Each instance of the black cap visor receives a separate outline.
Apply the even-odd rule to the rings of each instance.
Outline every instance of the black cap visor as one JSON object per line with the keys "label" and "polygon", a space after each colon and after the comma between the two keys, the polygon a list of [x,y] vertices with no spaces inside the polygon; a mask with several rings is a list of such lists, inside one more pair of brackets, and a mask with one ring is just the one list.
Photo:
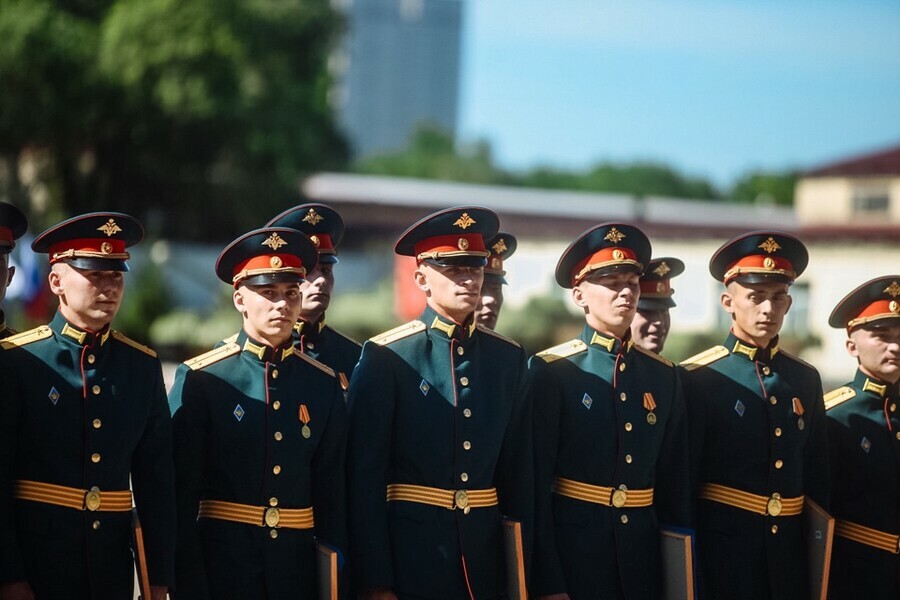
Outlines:
{"label": "black cap visor", "polygon": [[74,258],[63,259],[59,261],[81,270],[106,271],[116,271],[127,272],[130,270],[126,261],[121,259],[111,259],[88,257],[72,257]]}

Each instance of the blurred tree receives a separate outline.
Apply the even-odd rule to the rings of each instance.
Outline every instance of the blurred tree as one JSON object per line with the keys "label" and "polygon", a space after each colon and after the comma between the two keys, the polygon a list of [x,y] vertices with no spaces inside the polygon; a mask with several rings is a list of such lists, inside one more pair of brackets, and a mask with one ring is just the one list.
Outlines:
{"label": "blurred tree", "polygon": [[794,198],[794,188],[799,174],[795,171],[787,171],[785,172],[755,172],[747,174],[738,179],[732,188],[729,196],[729,200],[740,202],[772,203],[780,205],[792,205]]}
{"label": "blurred tree", "polygon": [[[110,207],[143,216],[168,237],[227,238],[247,228],[247,223],[261,223],[295,194],[296,178],[303,172],[343,166],[347,155],[346,145],[336,128],[326,99],[330,83],[325,62],[341,22],[328,0],[0,0],[0,78],[5,84],[0,101],[0,157],[6,165],[7,195],[34,200],[29,182],[20,181],[22,151],[37,147],[48,150],[53,158],[49,189],[58,189],[56,201],[68,213]],[[31,206],[37,222],[53,206]]]}

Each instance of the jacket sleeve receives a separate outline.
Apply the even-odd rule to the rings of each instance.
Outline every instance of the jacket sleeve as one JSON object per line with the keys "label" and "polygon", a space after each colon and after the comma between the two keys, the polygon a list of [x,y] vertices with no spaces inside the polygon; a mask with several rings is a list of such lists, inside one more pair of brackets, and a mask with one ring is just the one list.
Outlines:
{"label": "jacket sleeve", "polygon": [[25,580],[25,576],[17,534],[15,508],[12,493],[18,443],[18,433],[22,402],[10,355],[10,351],[0,350],[0,388],[3,392],[0,396],[0,451],[0,585]]}
{"label": "jacket sleeve", "polygon": [[374,588],[392,588],[394,584],[386,495],[389,473],[396,386],[392,369],[390,351],[372,342],[367,342],[352,377],[349,393],[349,421],[347,457],[349,522],[352,567],[360,592]]}
{"label": "jacket sleeve", "polygon": [[561,564],[556,547],[552,507],[552,487],[558,451],[561,412],[559,395],[553,372],[540,357],[532,357],[529,364],[532,376],[535,483],[535,540],[534,573],[532,577],[534,595],[541,596],[567,592]]}
{"label": "jacket sleeve", "polygon": [[815,372],[814,382],[809,397],[810,408],[809,423],[811,431],[804,452],[804,493],[810,497],[826,511],[830,511],[831,497],[831,481],[829,461],[828,436],[828,427],[820,376]]}
{"label": "jacket sleeve", "polygon": [[316,539],[338,551],[342,562],[347,553],[346,496],[345,458],[346,452],[347,414],[342,391],[335,377],[330,400],[330,406],[324,431],[312,462],[312,495],[315,518]]}
{"label": "jacket sleeve", "polygon": [[660,523],[680,527],[693,527],[693,520],[691,516],[691,496],[692,490],[689,466],[688,437],[688,424],[682,386],[677,367],[672,376],[673,384],[671,394],[672,402],[671,415],[666,428],[657,465],[654,499]]}
{"label": "jacket sleeve", "polygon": [[158,360],[153,360],[153,386],[150,408],[146,426],[132,457],[131,473],[137,511],[140,517],[147,556],[148,575],[151,585],[174,587],[175,581],[174,565],[175,543],[175,498],[171,419],[167,402],[161,366]]}
{"label": "jacket sleeve", "polygon": [[190,370],[186,365],[180,365],[170,394],[170,404],[178,407],[173,418],[173,427],[177,520],[176,561],[175,560],[177,597],[198,600],[210,599],[205,570],[205,564],[197,524],[197,515],[201,492],[204,488],[204,471],[207,431],[206,411],[203,406],[204,399],[198,381],[203,375]]}

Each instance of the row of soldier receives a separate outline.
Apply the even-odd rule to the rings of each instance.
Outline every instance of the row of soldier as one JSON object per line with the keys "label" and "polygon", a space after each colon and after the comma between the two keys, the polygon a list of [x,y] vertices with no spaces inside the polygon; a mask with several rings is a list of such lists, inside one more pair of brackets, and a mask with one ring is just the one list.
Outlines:
{"label": "row of soldier", "polygon": [[[724,244],[710,260],[710,273],[725,285],[720,302],[733,321],[725,342],[677,366],[661,356],[673,294],[668,280],[684,268],[676,258],[652,260],[650,240],[636,227],[614,222],[591,227],[564,250],[554,275],[586,317],[581,336],[528,358],[518,343],[491,331],[502,301],[503,261],[516,246],[493,212],[474,206],[439,211],[412,225],[395,244],[396,254],[416,257],[415,283],[427,300],[421,317],[359,345],[324,324],[344,225],[334,209],[318,204],[297,206],[232,242],[219,256],[214,271],[229,286],[243,325],[236,335],[179,367],[168,401],[155,352],[109,328],[122,300],[129,248],[144,235],[138,221],[121,213],[95,213],[72,218],[36,236],[31,248],[50,257],[49,285],[60,306],[51,324],[5,338],[0,353],[0,520],[0,598],[130,598],[132,586],[130,512],[134,503],[141,517],[152,598],[313,598],[316,582],[314,539],[336,551],[360,598],[503,598],[508,594],[501,518],[520,521],[531,595],[560,598],[658,598],[663,594],[658,531],[663,524],[695,531],[700,594],[708,598],[795,599],[810,596],[803,509],[810,499],[837,516],[829,598],[897,598],[900,522],[900,422],[896,410],[900,372],[900,275],[875,278],[852,291],[835,308],[828,323],[848,331],[847,351],[860,362],[856,379],[824,397],[816,369],[778,348],[778,334],[791,302],[789,287],[807,266],[807,250],[796,237],[773,231],[747,233]],[[26,228],[24,214],[0,203],[0,281],[9,283],[8,254]]]}

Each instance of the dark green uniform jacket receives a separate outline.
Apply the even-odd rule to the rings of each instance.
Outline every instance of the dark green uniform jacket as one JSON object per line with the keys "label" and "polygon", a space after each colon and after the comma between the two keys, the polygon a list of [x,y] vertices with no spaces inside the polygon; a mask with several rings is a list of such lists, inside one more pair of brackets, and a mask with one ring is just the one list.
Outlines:
{"label": "dark green uniform jacket", "polygon": [[[840,484],[834,487],[832,499],[833,516],[839,520],[845,520],[894,535],[900,534],[900,406],[900,383],[888,384],[867,377],[865,373],[858,370],[854,381],[826,395],[832,481]],[[834,540],[829,598],[837,600],[864,598],[868,600],[895,600],[900,597],[900,556],[850,540],[836,535]]]}
{"label": "dark green uniform jacket", "polygon": [[[777,337],[767,349],[749,346],[730,333],[725,343],[685,361],[684,383],[691,435],[692,471],[699,485],[706,483],[719,484],[768,498],[778,493],[783,499],[807,495],[828,510],[829,480],[827,460],[827,432],[819,373],[813,367],[777,348]],[[807,559],[803,516],[765,516],[710,500],[697,500],[697,542],[703,589],[707,598],[796,600],[809,597]]]}
{"label": "dark green uniform jacket", "polygon": [[[530,534],[533,510],[533,482],[531,408],[524,350],[516,343],[482,327],[453,325],[427,307],[420,318],[366,342],[351,383],[348,461],[352,563],[361,590],[376,587],[392,587],[399,596],[437,599],[468,598],[467,582],[474,599],[492,598],[507,593],[501,515],[523,521],[526,539]],[[450,490],[498,488],[500,506],[473,508],[468,512],[404,501],[385,502],[387,484],[410,484]]]}
{"label": "dark green uniform jacket", "polygon": [[[540,353],[529,362],[533,375],[538,537],[535,558],[535,590],[538,595],[567,592],[573,600],[592,598],[654,599],[661,597],[658,524],[688,526],[690,509],[686,415],[677,369],[667,360],[628,342],[601,335],[586,324],[580,337]],[[653,506],[616,508],[550,493],[555,476],[593,485],[631,490],[654,489]]]}
{"label": "dark green uniform jacket", "polygon": [[[332,370],[300,353],[292,344],[276,350],[256,342],[241,331],[236,340],[179,365],[169,399],[173,409],[178,517],[177,573],[178,599],[283,599],[316,597],[316,566],[313,536],[340,550],[346,547],[344,459],[347,408]],[[207,518],[197,519],[200,500],[222,501],[254,506],[291,509],[314,508],[315,530],[272,528]],[[306,407],[310,437],[305,437],[302,406]]]}
{"label": "dark green uniform jacket", "polygon": [[318,322],[313,324],[302,321],[298,321],[294,328],[294,338],[297,345],[305,354],[332,368],[336,373],[346,395],[350,378],[361,354],[361,344],[334,329],[326,324],[324,318]]}
{"label": "dark green uniform jacket", "polygon": [[109,329],[96,334],[78,330],[57,313],[49,326],[42,326],[2,341],[0,356],[0,379],[3,389],[0,409],[0,583],[29,580],[38,599],[82,598],[119,600],[132,597],[131,513],[80,510],[11,498],[11,483],[20,479],[87,490],[128,491],[130,478],[142,523],[151,584],[171,587],[174,583],[175,505],[171,448],[171,425],[160,364],[154,352]]}
{"label": "dark green uniform jacket", "polygon": [[1,309],[0,312],[0,339],[3,339],[17,333],[16,331],[8,327],[5,320],[5,315]]}

